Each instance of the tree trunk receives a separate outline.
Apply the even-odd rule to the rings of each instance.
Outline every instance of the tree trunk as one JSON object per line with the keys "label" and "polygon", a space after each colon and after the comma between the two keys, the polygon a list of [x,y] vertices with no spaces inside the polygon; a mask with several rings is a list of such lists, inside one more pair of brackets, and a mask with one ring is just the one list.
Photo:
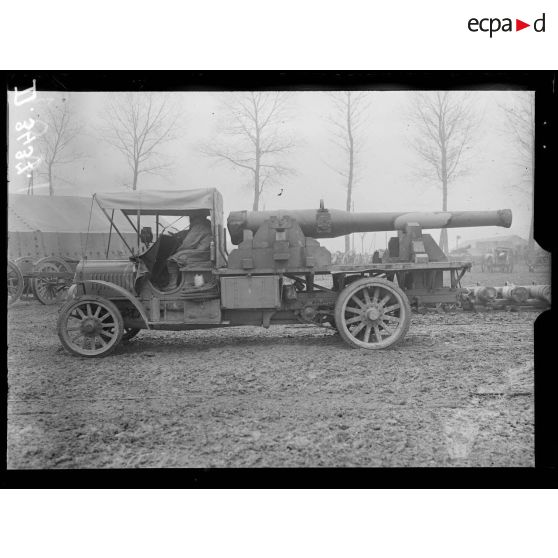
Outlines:
{"label": "tree trunk", "polygon": [[254,192],[253,211],[259,211],[260,189],[260,158],[259,147],[256,150],[256,160],[254,172]]}
{"label": "tree trunk", "polygon": [[259,209],[260,188],[259,181],[259,165],[256,165],[256,169],[254,175],[254,194],[253,207],[253,211],[258,211]]}
{"label": "tree trunk", "polygon": [[[445,254],[447,254],[449,249],[448,244],[448,236],[446,228],[442,228],[440,235],[440,241],[439,243],[440,247]],[[447,180],[444,180],[442,186],[442,194],[443,200],[442,207],[442,211],[447,211]]]}
{"label": "tree trunk", "polygon": [[534,137],[533,135],[532,140],[531,170],[532,179],[531,184],[531,215],[529,232],[528,241],[528,250],[531,251],[534,249],[534,212],[535,208],[534,191],[534,178],[535,180],[534,171]]}
{"label": "tree trunk", "polygon": [[[354,142],[352,132],[351,109],[351,95],[349,91],[347,95],[347,129],[349,145],[349,167],[348,171],[347,194],[346,211],[351,212],[352,200],[353,176],[354,170]],[[345,253],[349,252],[350,248],[350,235],[345,235]]]}
{"label": "tree trunk", "polygon": [[138,173],[138,164],[136,161],[134,164],[133,177],[132,190],[136,191],[135,190],[137,189]]}
{"label": "tree trunk", "polygon": [[254,192],[253,211],[259,211],[259,202],[261,190],[260,185],[261,156],[260,135],[260,128],[258,118],[258,108],[256,103],[254,103],[255,131],[255,158],[254,181]]}
{"label": "tree trunk", "polygon": [[54,189],[52,181],[52,168],[53,166],[51,162],[48,166],[48,174],[49,190],[49,194],[50,196],[54,195]]}
{"label": "tree trunk", "polygon": [[[440,112],[439,119],[439,133],[440,137],[441,159],[442,196],[442,211],[447,211],[448,181],[446,135],[445,124],[442,118],[442,114]],[[449,250],[448,243],[448,237],[446,227],[441,229],[439,246],[444,253],[447,254]]]}

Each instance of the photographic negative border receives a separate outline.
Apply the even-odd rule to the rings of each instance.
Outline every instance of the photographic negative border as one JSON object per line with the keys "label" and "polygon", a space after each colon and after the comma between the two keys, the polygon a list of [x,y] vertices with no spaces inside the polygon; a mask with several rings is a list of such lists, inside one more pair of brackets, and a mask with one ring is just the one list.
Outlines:
{"label": "photographic negative border", "polygon": [[[553,226],[556,220],[551,191],[557,179],[558,95],[555,71],[210,71],[206,72],[194,71],[14,71],[5,73],[4,95],[15,87],[27,88],[35,78],[40,90],[95,91],[150,91],[331,90],[467,90],[474,91],[497,90],[535,90],[535,240],[546,250],[554,253],[557,234]],[[181,487],[285,486],[328,487],[334,485],[364,487],[466,486],[515,487],[557,486],[556,473],[558,462],[557,436],[553,425],[557,423],[556,402],[556,375],[552,366],[553,356],[552,345],[556,338],[556,312],[551,308],[540,315],[535,323],[535,465],[533,469],[507,468],[339,469],[198,469],[158,470],[75,470],[7,471],[5,455],[3,461],[5,475],[2,487],[59,487],[103,485],[115,482],[120,486],[145,486],[146,480],[156,486]],[[3,405],[3,432],[7,437],[7,375]],[[552,279],[556,275],[552,260]],[[7,187],[5,197],[7,207]]]}

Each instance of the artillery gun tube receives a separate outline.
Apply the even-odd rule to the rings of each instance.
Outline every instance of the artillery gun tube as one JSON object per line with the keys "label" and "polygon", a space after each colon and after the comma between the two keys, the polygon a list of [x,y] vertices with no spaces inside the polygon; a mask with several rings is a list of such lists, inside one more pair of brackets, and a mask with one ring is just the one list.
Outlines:
{"label": "artillery gun tube", "polygon": [[233,244],[239,244],[243,238],[242,230],[251,230],[254,234],[264,222],[272,217],[280,218],[289,217],[294,219],[301,228],[305,236],[315,238],[332,238],[355,233],[404,230],[406,225],[410,223],[416,223],[424,229],[459,228],[463,227],[494,226],[510,227],[512,220],[511,210],[505,209],[489,211],[427,212],[395,212],[377,213],[361,212],[353,213],[335,209],[322,211],[328,221],[326,226],[319,220],[320,210],[239,211],[230,212],[227,223]]}
{"label": "artillery gun tube", "polygon": [[530,298],[547,301],[549,303],[551,303],[551,290],[549,285],[533,285],[525,288],[528,288]]}
{"label": "artillery gun tube", "polygon": [[509,286],[498,287],[497,290],[498,294],[501,298],[514,301],[518,303],[523,303],[527,301],[529,297],[529,291],[525,287],[519,286],[507,285]]}
{"label": "artillery gun tube", "polygon": [[469,291],[473,296],[476,300],[484,302],[490,302],[495,300],[498,294],[496,288],[489,286],[475,286],[477,287],[472,287]]}

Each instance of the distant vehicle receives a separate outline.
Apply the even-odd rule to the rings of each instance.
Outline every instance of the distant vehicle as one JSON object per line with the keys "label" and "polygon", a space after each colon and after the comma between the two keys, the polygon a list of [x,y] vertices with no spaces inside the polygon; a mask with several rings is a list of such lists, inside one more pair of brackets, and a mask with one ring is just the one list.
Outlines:
{"label": "distant vehicle", "polygon": [[507,273],[512,273],[514,265],[513,249],[506,247],[497,247],[490,253],[484,254],[481,265],[482,272],[486,271],[490,273],[497,271]]}

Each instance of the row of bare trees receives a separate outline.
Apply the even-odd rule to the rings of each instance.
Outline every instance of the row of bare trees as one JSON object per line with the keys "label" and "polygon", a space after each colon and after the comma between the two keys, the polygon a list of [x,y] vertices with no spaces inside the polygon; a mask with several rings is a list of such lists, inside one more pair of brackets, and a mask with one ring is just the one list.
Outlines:
{"label": "row of bare trees", "polygon": [[[458,177],[469,173],[472,168],[471,161],[472,147],[478,135],[482,116],[478,112],[474,105],[470,94],[454,92],[435,92],[431,93],[417,93],[414,97],[408,120],[414,124],[414,132],[411,136],[411,144],[423,163],[422,175],[427,179],[432,179],[442,188],[442,211],[448,211],[448,187]],[[535,132],[534,109],[534,94],[530,92],[516,97],[513,105],[498,105],[505,117],[505,133],[513,138],[514,152],[510,154],[515,163],[523,169],[523,179],[515,186],[528,196],[532,209],[529,236],[529,250],[534,247],[534,208],[533,204],[534,184],[534,148]],[[447,253],[449,249],[446,229],[441,229],[439,246]]]}
{"label": "row of bare trees", "polygon": [[[222,162],[246,174],[253,193],[253,209],[258,211],[264,189],[295,172],[285,161],[295,145],[294,137],[288,133],[291,114],[289,103],[292,94],[284,92],[248,92],[229,95],[223,102],[222,118],[214,140],[201,146],[200,151],[209,158]],[[408,141],[422,162],[420,176],[439,185],[442,195],[441,210],[448,211],[448,191],[451,183],[471,169],[469,158],[481,118],[474,106],[470,93],[446,92],[416,92],[407,112],[407,120],[410,126]],[[130,169],[130,189],[137,189],[139,177],[144,174],[165,174],[172,164],[163,152],[164,146],[177,138],[183,125],[183,116],[167,95],[152,93],[128,93],[111,98],[103,114],[103,127],[99,130],[101,138],[121,153]],[[354,188],[357,183],[362,151],[369,122],[369,97],[364,91],[331,92],[330,133],[341,157],[335,165],[327,163],[341,178],[346,194],[346,210],[352,211]],[[47,131],[40,139],[45,164],[42,171],[48,180],[50,195],[54,194],[57,167],[83,157],[71,147],[84,127],[78,122],[67,96],[46,110]],[[505,115],[509,133],[515,140],[517,160],[527,170],[525,182],[517,186],[532,197],[534,134],[534,95],[526,96],[516,105],[500,107]],[[440,248],[448,252],[447,229],[441,229]],[[349,237],[345,237],[345,249],[350,250]],[[532,224],[529,239],[532,245],[533,229]]]}
{"label": "row of bare trees", "polygon": [[[442,211],[448,211],[448,187],[457,177],[466,174],[470,169],[463,156],[473,143],[474,134],[479,122],[470,98],[465,95],[447,92],[418,93],[414,96],[408,119],[415,125],[410,138],[410,143],[424,164],[421,170],[424,178],[434,179],[442,189]],[[439,245],[445,253],[449,252],[447,229],[441,229]]]}
{"label": "row of bare trees", "polygon": [[531,251],[534,247],[534,192],[535,146],[535,101],[534,92],[528,92],[518,99],[513,105],[500,107],[506,116],[507,133],[513,137],[516,149],[514,155],[516,164],[523,170],[522,177],[518,183],[513,185],[527,197],[531,203],[530,230],[529,228],[528,247]]}
{"label": "row of bare trees", "polygon": [[76,116],[68,97],[64,96],[53,104],[49,103],[41,110],[40,118],[44,124],[44,133],[38,136],[37,140],[44,163],[41,173],[48,181],[49,194],[54,196],[54,184],[58,177],[56,173],[58,167],[71,163],[83,156],[75,150],[74,144],[76,139],[83,131],[83,126]]}
{"label": "row of bare trees", "polygon": [[[123,155],[129,169],[131,179],[128,186],[136,191],[139,177],[143,174],[163,174],[171,168],[171,163],[160,148],[178,137],[182,115],[170,102],[167,96],[150,93],[127,93],[123,95],[113,96],[109,101],[102,115],[103,125],[95,134],[114,147]],[[43,133],[36,138],[44,164],[39,169],[39,176],[48,179],[49,195],[54,195],[56,182],[63,179],[56,171],[60,166],[83,159],[84,155],[76,147],[76,139],[84,132],[84,125],[80,120],[69,96],[64,96],[58,99],[49,98],[41,112],[40,117],[43,127]]]}
{"label": "row of bare trees", "polygon": [[275,183],[280,178],[292,174],[294,169],[285,163],[285,157],[294,146],[294,138],[285,132],[285,123],[289,117],[289,94],[284,92],[250,92],[235,95],[232,99],[223,101],[224,107],[227,118],[219,124],[218,138],[212,142],[201,146],[201,151],[210,158],[228,163],[234,168],[246,171],[250,179],[250,185],[253,191],[253,211],[259,210],[261,196],[265,187]]}

